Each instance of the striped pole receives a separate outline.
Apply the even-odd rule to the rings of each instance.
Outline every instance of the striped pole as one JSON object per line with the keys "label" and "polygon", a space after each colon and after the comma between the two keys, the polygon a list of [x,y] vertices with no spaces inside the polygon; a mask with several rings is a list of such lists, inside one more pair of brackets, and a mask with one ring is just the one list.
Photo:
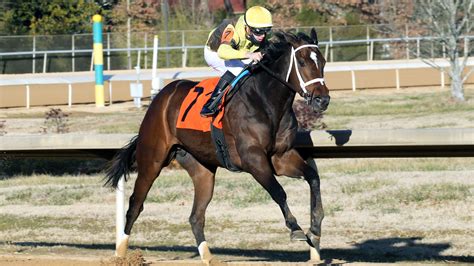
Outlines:
{"label": "striped pole", "polygon": [[97,14],[93,16],[93,48],[94,58],[95,80],[95,97],[96,107],[105,107],[104,98],[104,93],[103,70],[103,55],[102,32],[102,16]]}

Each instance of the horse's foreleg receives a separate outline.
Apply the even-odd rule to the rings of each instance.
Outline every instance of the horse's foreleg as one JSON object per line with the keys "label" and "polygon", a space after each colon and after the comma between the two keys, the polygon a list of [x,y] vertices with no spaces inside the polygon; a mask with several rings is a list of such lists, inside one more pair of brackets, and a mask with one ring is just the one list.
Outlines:
{"label": "horse's foreleg", "polygon": [[286,193],[273,174],[273,171],[265,153],[257,150],[250,153],[246,154],[245,159],[242,160],[242,165],[262,186],[270,195],[275,202],[279,205],[284,217],[286,225],[290,230],[290,236],[291,240],[297,240],[306,241],[306,237],[302,229],[298,224],[296,219],[291,212],[287,204],[287,197]]}
{"label": "horse's foreleg", "polygon": [[[304,161],[298,153],[294,150],[292,150],[280,155],[276,155],[272,157],[272,162],[275,170],[278,175],[284,175],[292,177],[299,177],[304,176],[310,187],[310,193],[311,227],[307,234],[307,239],[312,247],[311,252],[311,260],[320,260],[319,248],[321,233],[321,225],[324,215],[320,190],[320,179],[315,165],[312,166]],[[311,164],[315,163],[311,158]]]}
{"label": "horse's foreleg", "polygon": [[191,225],[193,233],[195,237],[201,259],[205,262],[208,262],[213,258],[204,236],[205,214],[207,207],[212,198],[214,186],[216,168],[209,169],[200,164],[191,154],[182,152],[177,155],[176,159],[180,164],[189,174],[193,181],[195,193],[193,206],[189,221]]}
{"label": "horse's foreleg", "polygon": [[[311,206],[311,227],[307,234],[308,239],[310,243],[313,247],[311,250],[311,260],[320,260],[320,249],[321,227],[322,221],[324,217],[324,213],[322,203],[320,188],[320,179],[313,159],[309,159],[309,165],[305,169],[305,178],[310,186],[311,196],[310,204]],[[313,167],[309,166],[313,164]]]}

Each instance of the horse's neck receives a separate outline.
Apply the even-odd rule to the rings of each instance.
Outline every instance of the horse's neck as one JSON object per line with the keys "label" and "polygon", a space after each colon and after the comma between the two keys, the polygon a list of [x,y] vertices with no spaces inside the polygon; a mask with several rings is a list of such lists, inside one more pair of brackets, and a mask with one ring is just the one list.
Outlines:
{"label": "horse's neck", "polygon": [[[275,114],[278,119],[281,119],[286,113],[290,112],[296,93],[268,73],[260,73],[266,78],[255,78],[255,86],[253,86],[254,92],[250,93],[260,98],[259,100],[263,105],[262,107]],[[286,60],[277,60],[271,67],[272,71],[285,81],[288,66],[289,66]]]}
{"label": "horse's neck", "polygon": [[[284,84],[274,77],[273,78],[268,72],[267,75],[270,79],[268,80],[260,80],[260,87],[265,88],[265,90],[271,100],[269,104],[273,104],[277,108],[281,110],[291,108],[295,96],[295,92]],[[273,63],[269,67],[273,72],[274,74],[278,75],[281,80],[286,80],[286,77],[290,63],[291,57],[290,59],[288,54],[281,57]]]}

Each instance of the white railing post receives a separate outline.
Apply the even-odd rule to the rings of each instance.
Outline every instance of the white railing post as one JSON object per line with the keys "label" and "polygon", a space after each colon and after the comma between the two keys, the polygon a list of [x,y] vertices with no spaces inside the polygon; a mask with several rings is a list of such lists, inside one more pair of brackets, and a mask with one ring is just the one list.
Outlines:
{"label": "white railing post", "polygon": [[30,107],[30,88],[28,84],[26,86],[26,108],[29,109]]}
{"label": "white railing post", "polygon": [[47,61],[47,52],[44,53],[43,66],[43,73],[46,73]]}
{"label": "white railing post", "polygon": [[118,247],[124,236],[125,218],[125,184],[124,177],[122,176],[119,181],[116,190],[116,256]]}
{"label": "white railing post", "polygon": [[107,32],[107,70],[110,70],[111,68],[110,61],[111,63],[110,56],[111,52],[110,51],[110,32]]}
{"label": "white railing post", "polygon": [[370,61],[374,60],[373,59],[374,49],[374,41],[371,41],[370,44]]}
{"label": "white railing post", "polygon": [[417,58],[420,58],[420,38],[419,36],[416,40],[417,50]]}
{"label": "white railing post", "polygon": [[352,87],[352,90],[355,91],[356,91],[356,82],[355,71],[353,70],[351,70]]}
{"label": "white railing post", "polygon": [[127,52],[128,68],[126,69],[132,69],[131,63],[132,65],[131,58],[131,39],[130,22],[130,18],[128,18],[127,23]]}
{"label": "white railing post", "polygon": [[325,55],[324,56],[326,60],[328,58],[329,48],[329,44],[328,42],[325,46]]}
{"label": "white railing post", "polygon": [[400,88],[400,80],[399,69],[397,69],[399,68],[395,69],[396,73],[396,89],[399,90]]}
{"label": "white railing post", "polygon": [[333,50],[333,40],[332,31],[332,27],[329,27],[329,35],[330,51],[330,62],[333,62],[334,57]]}
{"label": "white railing post", "polygon": [[72,37],[72,50],[71,54],[72,58],[72,72],[75,72],[75,34],[73,34]]}
{"label": "white railing post", "polygon": [[94,49],[91,54],[91,57],[90,70],[92,72],[94,68],[93,69],[94,65]]}
{"label": "white railing post", "polygon": [[109,78],[108,82],[109,94],[109,104],[111,105],[113,104],[113,100],[112,87],[112,82]]}
{"label": "white railing post", "polygon": [[144,69],[147,69],[147,63],[148,59],[147,54],[148,53],[147,48],[147,34],[145,31],[144,40]]}
{"label": "white railing post", "polygon": [[32,72],[33,74],[36,73],[35,70],[35,65],[36,59],[35,61],[36,55],[36,35],[33,35],[33,48],[32,55],[33,59],[32,66]]}
{"label": "white railing post", "polygon": [[441,72],[441,89],[444,89],[445,87],[445,74],[444,76],[445,71],[443,67],[440,72]]}
{"label": "white railing post", "polygon": [[185,38],[184,31],[181,32],[182,36],[182,67],[184,68],[186,67],[187,53],[187,49],[185,47]]}
{"label": "white railing post", "polygon": [[68,85],[68,107],[72,107],[72,85],[70,82]]}
{"label": "white railing post", "polygon": [[[373,48],[373,41],[370,41],[370,30],[368,25],[366,26],[366,30],[367,44],[366,42],[367,48],[367,61],[373,60],[372,59],[371,53]],[[370,48],[369,46],[370,43]]]}

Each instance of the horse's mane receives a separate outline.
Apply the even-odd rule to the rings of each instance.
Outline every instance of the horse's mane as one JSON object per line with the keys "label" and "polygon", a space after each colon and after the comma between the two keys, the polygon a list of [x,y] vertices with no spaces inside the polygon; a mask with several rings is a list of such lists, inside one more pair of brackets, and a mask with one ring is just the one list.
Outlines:
{"label": "horse's mane", "polygon": [[295,33],[292,31],[275,31],[272,37],[265,45],[261,50],[265,55],[263,63],[270,63],[275,61],[281,56],[287,52],[290,46],[294,45],[298,43],[314,43],[314,41],[306,34],[302,32]]}

